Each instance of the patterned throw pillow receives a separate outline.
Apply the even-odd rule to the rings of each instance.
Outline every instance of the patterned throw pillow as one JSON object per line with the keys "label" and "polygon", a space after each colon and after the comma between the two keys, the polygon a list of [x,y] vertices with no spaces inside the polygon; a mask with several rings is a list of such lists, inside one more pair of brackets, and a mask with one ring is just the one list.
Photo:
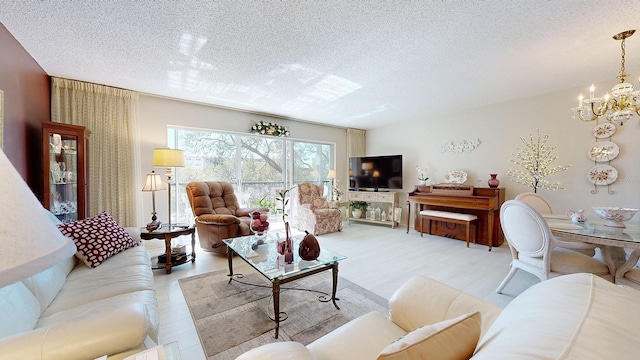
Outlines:
{"label": "patterned throw pillow", "polygon": [[58,225],[58,227],[63,234],[73,240],[77,248],[76,256],[88,266],[94,268],[110,257],[126,249],[139,245],[107,212],[103,212],[94,217],[65,224]]}

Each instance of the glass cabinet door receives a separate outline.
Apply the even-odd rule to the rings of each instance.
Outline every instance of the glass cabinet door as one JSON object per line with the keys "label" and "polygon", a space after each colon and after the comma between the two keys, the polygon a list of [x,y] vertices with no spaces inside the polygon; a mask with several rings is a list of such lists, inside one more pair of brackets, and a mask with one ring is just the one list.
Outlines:
{"label": "glass cabinet door", "polygon": [[88,132],[84,127],[54,123],[44,123],[43,127],[44,179],[44,206],[64,223],[75,221],[87,217],[88,211],[88,182],[86,148],[88,137]]}

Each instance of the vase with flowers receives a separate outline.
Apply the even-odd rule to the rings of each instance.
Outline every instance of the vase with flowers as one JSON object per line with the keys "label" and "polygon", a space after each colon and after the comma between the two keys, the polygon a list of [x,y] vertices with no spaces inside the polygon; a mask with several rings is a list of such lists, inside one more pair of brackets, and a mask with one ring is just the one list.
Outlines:
{"label": "vase with flowers", "polygon": [[430,178],[426,176],[426,168],[422,168],[418,165],[417,164],[416,169],[418,175],[419,185],[426,185],[426,181]]}
{"label": "vase with flowers", "polygon": [[288,215],[286,210],[288,205],[289,201],[288,195],[291,188],[287,189],[283,189],[279,190],[276,199],[278,206],[277,211],[282,211],[282,218],[285,225],[285,238],[282,244],[278,243],[278,254],[284,255],[284,259],[285,263],[290,264],[293,262],[293,241],[291,236],[289,223],[286,219]]}
{"label": "vase with flowers", "polygon": [[333,197],[335,201],[340,201],[340,197],[344,194],[343,193],[339,186],[339,180],[336,180],[336,182],[332,190],[333,192]]}

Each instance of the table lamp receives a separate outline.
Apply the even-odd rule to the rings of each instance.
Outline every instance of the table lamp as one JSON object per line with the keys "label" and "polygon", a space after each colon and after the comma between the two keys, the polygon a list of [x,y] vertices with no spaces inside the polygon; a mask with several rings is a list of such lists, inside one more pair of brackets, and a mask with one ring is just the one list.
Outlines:
{"label": "table lamp", "polygon": [[142,191],[151,191],[152,195],[152,222],[146,225],[147,230],[152,231],[157,229],[161,227],[161,222],[157,221],[157,215],[155,207],[155,191],[165,190],[164,184],[161,179],[161,176],[153,171],[152,170],[151,174],[147,174],[146,180]]}
{"label": "table lamp", "polygon": [[378,170],[374,170],[372,176],[374,180],[374,191],[377,192],[378,190],[378,179],[380,176],[380,174]]}
{"label": "table lamp", "polygon": [[184,167],[185,164],[184,159],[184,154],[182,150],[166,148],[158,148],[154,149],[152,165],[155,167],[166,167],[166,172],[168,192],[168,227],[170,231],[172,226],[171,221],[171,188],[173,184],[173,178],[172,167]]}
{"label": "table lamp", "polygon": [[43,271],[60,262],[64,259],[72,257],[76,251],[76,247],[73,241],[63,235],[52,220],[54,216],[45,209],[2,151],[0,149],[0,171],[3,175],[3,187],[0,193],[0,215],[3,225],[0,234],[0,242],[6,255],[0,263],[0,288],[19,281]]}

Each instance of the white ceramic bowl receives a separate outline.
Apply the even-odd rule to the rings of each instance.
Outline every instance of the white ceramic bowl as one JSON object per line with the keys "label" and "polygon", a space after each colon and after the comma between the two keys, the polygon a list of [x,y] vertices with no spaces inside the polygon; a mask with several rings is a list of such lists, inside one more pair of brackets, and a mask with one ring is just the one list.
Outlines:
{"label": "white ceramic bowl", "polygon": [[611,207],[592,207],[596,214],[602,219],[606,221],[604,225],[606,226],[622,228],[626,227],[623,222],[631,219],[638,211],[638,209],[625,208]]}

